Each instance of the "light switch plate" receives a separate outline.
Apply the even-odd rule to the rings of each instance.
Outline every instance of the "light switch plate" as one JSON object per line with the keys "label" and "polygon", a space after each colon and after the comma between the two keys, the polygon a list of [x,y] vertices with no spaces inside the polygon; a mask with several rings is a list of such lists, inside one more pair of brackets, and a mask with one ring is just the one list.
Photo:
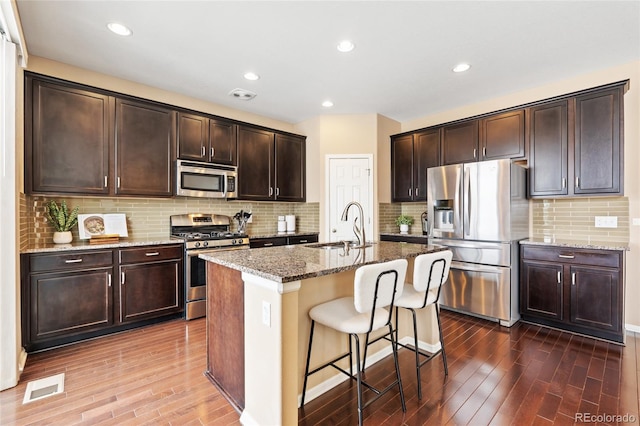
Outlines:
{"label": "light switch plate", "polygon": [[617,228],[617,216],[595,216],[595,227],[598,228]]}
{"label": "light switch plate", "polygon": [[640,218],[633,218],[632,221],[632,225],[635,226],[640,226]]}

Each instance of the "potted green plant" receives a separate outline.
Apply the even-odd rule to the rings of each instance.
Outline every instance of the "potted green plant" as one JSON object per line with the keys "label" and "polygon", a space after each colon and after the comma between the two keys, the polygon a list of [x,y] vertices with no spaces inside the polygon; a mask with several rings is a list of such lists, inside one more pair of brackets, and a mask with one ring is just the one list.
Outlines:
{"label": "potted green plant", "polygon": [[400,233],[403,234],[408,234],[409,226],[409,225],[413,224],[414,219],[410,216],[406,215],[402,214],[396,218],[396,223],[400,228]]}
{"label": "potted green plant", "polygon": [[53,199],[46,204],[46,220],[54,227],[55,231],[53,237],[54,243],[61,244],[70,243],[72,240],[71,228],[77,224],[78,207],[75,207],[70,213],[66,203],[63,199],[59,207]]}

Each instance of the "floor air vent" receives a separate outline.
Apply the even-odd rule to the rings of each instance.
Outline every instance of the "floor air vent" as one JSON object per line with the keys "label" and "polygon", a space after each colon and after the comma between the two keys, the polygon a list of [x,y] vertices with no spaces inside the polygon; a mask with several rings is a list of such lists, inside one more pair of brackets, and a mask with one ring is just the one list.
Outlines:
{"label": "floor air vent", "polygon": [[57,375],[48,377],[30,382],[28,382],[23,401],[23,404],[29,403],[61,393],[64,391],[64,373],[62,373]]}

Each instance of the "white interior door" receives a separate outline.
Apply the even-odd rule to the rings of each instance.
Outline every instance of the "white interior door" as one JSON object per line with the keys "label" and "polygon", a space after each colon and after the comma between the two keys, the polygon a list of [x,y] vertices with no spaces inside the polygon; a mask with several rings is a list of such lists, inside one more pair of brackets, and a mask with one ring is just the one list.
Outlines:
{"label": "white interior door", "polygon": [[354,219],[358,218],[357,226],[360,226],[360,214],[356,206],[349,208],[348,221],[342,221],[341,217],[345,207],[350,201],[356,201],[363,206],[366,240],[373,241],[373,194],[372,157],[368,155],[349,157],[328,156],[328,197],[329,201],[327,215],[328,220],[330,241],[356,240],[353,230]]}

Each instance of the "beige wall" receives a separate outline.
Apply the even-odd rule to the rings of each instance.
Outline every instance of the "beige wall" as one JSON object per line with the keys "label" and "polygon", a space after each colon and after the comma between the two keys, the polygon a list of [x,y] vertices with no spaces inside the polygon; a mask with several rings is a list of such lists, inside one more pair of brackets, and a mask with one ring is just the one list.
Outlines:
{"label": "beige wall", "polygon": [[135,96],[146,99],[216,115],[284,131],[295,132],[292,124],[214,104],[208,102],[137,83],[75,67],[36,56],[31,56],[26,70],[108,90]]}
{"label": "beige wall", "polygon": [[[321,241],[329,241],[326,226],[328,218],[324,208],[327,195],[325,185],[325,157],[330,154],[366,154],[374,156],[374,176],[377,176],[376,163],[378,137],[378,114],[362,114],[360,115],[324,115],[299,123],[295,126],[298,133],[307,134],[307,202],[320,202],[319,228]],[[373,206],[377,206],[378,201],[376,196],[377,184],[374,177],[374,191]],[[378,235],[376,215],[374,207],[374,235]],[[387,139],[389,135],[382,135],[382,139]]]}

